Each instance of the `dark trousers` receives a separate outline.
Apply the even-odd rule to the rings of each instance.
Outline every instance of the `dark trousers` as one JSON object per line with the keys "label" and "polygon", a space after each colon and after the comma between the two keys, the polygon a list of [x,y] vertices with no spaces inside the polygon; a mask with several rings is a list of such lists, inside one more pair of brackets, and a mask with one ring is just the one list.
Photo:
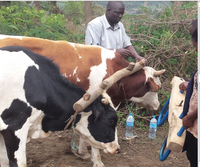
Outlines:
{"label": "dark trousers", "polygon": [[193,136],[193,134],[189,133],[191,132],[186,131],[186,137],[184,147],[183,146],[183,151],[186,151],[186,155],[190,163],[190,167],[198,167],[198,139]]}

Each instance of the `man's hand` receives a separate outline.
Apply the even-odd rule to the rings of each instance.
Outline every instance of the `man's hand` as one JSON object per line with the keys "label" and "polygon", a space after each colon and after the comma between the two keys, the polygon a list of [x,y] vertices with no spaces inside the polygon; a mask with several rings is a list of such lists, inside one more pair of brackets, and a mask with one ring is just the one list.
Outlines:
{"label": "man's hand", "polygon": [[122,48],[120,49],[116,49],[116,52],[120,53],[124,58],[126,58],[131,57],[135,59],[135,62],[137,62],[143,59],[145,59],[145,66],[147,64],[147,60],[145,58],[138,55],[136,56],[138,57],[133,56],[133,54],[127,49]]}
{"label": "man's hand", "polygon": [[179,85],[179,89],[183,92],[187,90],[188,84],[190,82],[186,81],[184,82]]}
{"label": "man's hand", "polygon": [[145,66],[147,63],[147,59],[146,59],[143,57],[139,56],[135,58],[135,61],[138,62],[143,59],[145,60]]}
{"label": "man's hand", "polygon": [[182,122],[185,129],[187,129],[192,126],[194,122],[198,117],[198,113],[197,109],[193,111],[188,113],[184,118],[183,116]]}
{"label": "man's hand", "polygon": [[120,49],[116,49],[116,52],[120,53],[124,58],[132,57],[135,58],[131,55],[133,54],[127,49],[122,48]]}
{"label": "man's hand", "polygon": [[183,125],[185,129],[187,129],[191,126],[193,125],[194,121],[192,119],[188,119],[186,115],[182,120]]}

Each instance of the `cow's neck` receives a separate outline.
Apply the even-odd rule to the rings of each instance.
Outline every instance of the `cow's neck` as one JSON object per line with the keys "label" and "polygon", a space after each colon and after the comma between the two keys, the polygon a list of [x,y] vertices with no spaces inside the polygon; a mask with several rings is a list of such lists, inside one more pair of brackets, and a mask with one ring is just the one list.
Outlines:
{"label": "cow's neck", "polygon": [[121,102],[125,100],[126,98],[126,93],[125,93],[123,80],[121,80],[116,83],[110,88],[109,88],[107,92],[110,97],[113,104],[115,108],[119,106]]}
{"label": "cow's neck", "polygon": [[45,132],[50,131],[52,131],[63,130],[66,124],[67,124],[67,120],[73,115],[75,111],[74,112],[72,103],[73,104],[78,101],[82,97],[85,92],[81,89],[77,89],[79,88],[76,86],[72,86],[70,83],[69,85],[65,84],[61,84],[61,86],[59,87],[53,88],[53,90],[56,90],[59,96],[54,96],[56,95],[52,94],[48,96],[49,100],[48,104],[46,105],[44,110],[45,116],[43,120],[43,129]]}
{"label": "cow's neck", "polygon": [[[111,97],[111,100],[114,106],[114,107],[118,107],[122,101],[124,101],[126,98],[126,94],[124,88],[124,84],[123,79],[115,83],[107,90],[108,95]],[[115,58],[111,60],[109,58],[107,61],[107,71],[109,71],[104,79],[115,73],[113,72],[115,72],[124,68],[128,67],[129,63],[129,62],[124,59],[121,55],[116,52],[115,57]]]}

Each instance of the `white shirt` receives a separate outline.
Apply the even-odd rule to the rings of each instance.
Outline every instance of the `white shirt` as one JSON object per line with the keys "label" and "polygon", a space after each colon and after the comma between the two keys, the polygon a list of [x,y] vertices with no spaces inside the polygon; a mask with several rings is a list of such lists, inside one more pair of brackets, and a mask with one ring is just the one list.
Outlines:
{"label": "white shirt", "polygon": [[120,22],[114,25],[114,31],[108,22],[106,17],[104,13],[104,15],[96,18],[89,22],[87,26],[85,40],[85,44],[90,45],[99,45],[105,48],[110,49],[117,49],[124,48],[131,45],[130,39],[127,35],[124,28],[123,24]]}

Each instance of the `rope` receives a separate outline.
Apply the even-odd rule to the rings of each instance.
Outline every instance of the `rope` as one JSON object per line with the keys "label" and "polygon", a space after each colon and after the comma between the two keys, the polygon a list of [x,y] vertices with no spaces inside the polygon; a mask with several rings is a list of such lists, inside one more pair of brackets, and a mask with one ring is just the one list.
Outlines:
{"label": "rope", "polygon": [[126,94],[125,93],[123,80],[122,78],[120,84],[119,82],[119,87],[115,94],[117,95],[119,93],[120,89],[122,89],[124,96],[125,100],[126,98]]}
{"label": "rope", "polygon": [[76,145],[75,138],[75,129],[74,125],[76,118],[74,115],[72,116],[70,117],[72,117],[74,121],[72,123],[72,137],[71,144],[71,148],[74,153],[78,151],[79,147]]}
{"label": "rope", "polygon": [[77,154],[79,147],[77,145],[75,141],[75,137],[76,133],[75,132],[75,128],[74,123],[75,125],[76,115],[77,115],[75,112],[75,114],[70,117],[70,118],[65,121],[65,123],[68,122],[64,129],[65,131],[67,129],[71,122],[72,122],[72,127],[71,125],[72,130],[72,134],[71,145],[72,152],[77,156],[79,155]]}
{"label": "rope", "polygon": [[65,121],[65,123],[68,122],[65,127],[64,130],[65,131],[69,126],[72,122],[74,119],[74,123],[76,118],[76,117],[78,113],[79,112],[75,112],[74,115],[72,115],[69,119]]}
{"label": "rope", "polygon": [[65,131],[67,129],[71,122],[72,122],[72,127],[71,125],[72,130],[72,134],[71,145],[72,152],[75,154],[77,154],[79,148],[76,144],[75,139],[76,132],[75,134],[75,128],[74,123],[75,125],[76,116],[77,114],[76,113],[73,115],[67,120],[64,122],[68,122],[64,129]]}

